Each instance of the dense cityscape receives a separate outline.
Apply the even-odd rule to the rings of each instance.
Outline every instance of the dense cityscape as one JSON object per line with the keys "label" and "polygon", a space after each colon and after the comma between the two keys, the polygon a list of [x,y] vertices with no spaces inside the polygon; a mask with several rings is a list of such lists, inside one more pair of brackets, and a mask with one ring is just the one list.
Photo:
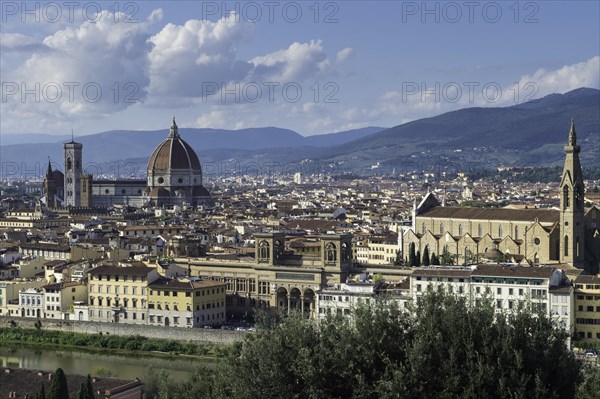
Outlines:
{"label": "dense cityscape", "polygon": [[[600,398],[600,45],[597,3],[482,2],[346,2],[209,2],[23,3],[1,2],[0,181],[0,397],[38,399],[347,398]],[[581,23],[558,35],[556,25],[577,18]],[[550,59],[546,56],[567,43],[578,43]]]}

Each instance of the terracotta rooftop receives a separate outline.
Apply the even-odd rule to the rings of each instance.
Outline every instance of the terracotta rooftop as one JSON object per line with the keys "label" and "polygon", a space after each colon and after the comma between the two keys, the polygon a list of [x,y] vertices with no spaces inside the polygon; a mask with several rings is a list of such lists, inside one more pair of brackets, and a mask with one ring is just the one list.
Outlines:
{"label": "terracotta rooftop", "polygon": [[438,206],[420,215],[421,217],[444,218],[482,220],[522,221],[529,221],[533,222],[536,218],[542,223],[552,223],[559,222],[560,216],[560,212],[555,210],[545,209],[510,209],[484,208],[440,207]]}

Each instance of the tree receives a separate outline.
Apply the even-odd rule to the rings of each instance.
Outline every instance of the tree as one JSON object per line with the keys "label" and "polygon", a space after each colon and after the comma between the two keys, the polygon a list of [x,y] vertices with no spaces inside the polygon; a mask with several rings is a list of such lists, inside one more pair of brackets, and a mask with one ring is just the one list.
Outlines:
{"label": "tree", "polygon": [[[254,398],[398,398],[573,398],[582,378],[581,363],[565,345],[566,332],[555,328],[546,314],[534,315],[526,309],[510,315],[496,314],[490,299],[484,299],[483,305],[471,306],[467,299],[447,293],[441,287],[435,291],[431,288],[409,309],[399,307],[397,302],[379,298],[357,305],[351,318],[339,315],[329,316],[315,325],[295,313],[279,320],[259,314],[256,334],[246,336],[242,344],[229,354],[202,392],[196,386],[195,397],[247,399]],[[169,398],[184,398],[183,394],[172,388]]]}
{"label": "tree", "polygon": [[69,399],[69,393],[67,381],[66,376],[62,368],[58,368],[56,371],[51,384],[47,399]]}
{"label": "tree", "polygon": [[409,266],[416,266],[416,260],[415,245],[414,243],[410,243],[409,246],[408,265]]}
{"label": "tree", "polygon": [[583,379],[582,383],[578,387],[576,397],[576,399],[600,399],[600,368],[589,365],[584,368]]}
{"label": "tree", "polygon": [[394,265],[399,266],[404,264],[404,263],[401,252],[402,251],[398,250],[396,252],[396,257],[394,263]]}
{"label": "tree", "polygon": [[456,256],[449,253],[448,249],[445,246],[442,254],[440,258],[439,257],[440,264],[445,265],[453,265],[455,264]]}
{"label": "tree", "polygon": [[430,259],[428,245],[426,245],[423,252],[422,263],[423,266],[429,266],[430,264]]}
{"label": "tree", "polygon": [[88,373],[86,381],[81,384],[81,387],[79,393],[79,399],[95,399],[91,376]]}
{"label": "tree", "polygon": [[416,252],[415,261],[415,266],[420,266],[421,264],[421,256],[420,251],[418,251]]}
{"label": "tree", "polygon": [[430,260],[431,265],[440,265],[440,261],[434,251],[431,256],[431,262]]}
{"label": "tree", "polygon": [[43,381],[41,383],[40,391],[36,395],[36,399],[46,399],[45,388]]}

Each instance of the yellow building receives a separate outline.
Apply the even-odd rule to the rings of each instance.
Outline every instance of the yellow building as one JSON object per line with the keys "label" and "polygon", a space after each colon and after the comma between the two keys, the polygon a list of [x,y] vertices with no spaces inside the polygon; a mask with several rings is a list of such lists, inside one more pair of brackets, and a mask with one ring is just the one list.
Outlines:
{"label": "yellow building", "polygon": [[88,292],[89,316],[89,321],[101,321],[105,322],[120,321],[133,324],[147,324],[147,283],[159,277],[155,268],[140,266],[125,267],[111,266],[99,266],[89,272]]}
{"label": "yellow building", "polygon": [[148,284],[148,325],[186,327],[197,327],[223,324],[226,320],[225,304],[226,300],[225,283],[195,278],[178,280],[166,278],[162,276]]}
{"label": "yellow building", "polygon": [[575,333],[578,338],[584,342],[600,341],[600,276],[579,275],[575,281]]}

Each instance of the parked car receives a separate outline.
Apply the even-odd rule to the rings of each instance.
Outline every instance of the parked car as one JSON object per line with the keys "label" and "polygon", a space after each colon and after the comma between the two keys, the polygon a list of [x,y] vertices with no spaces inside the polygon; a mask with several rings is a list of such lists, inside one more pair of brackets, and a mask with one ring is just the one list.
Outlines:
{"label": "parked car", "polygon": [[598,355],[598,353],[596,349],[591,348],[586,350],[585,355],[587,357],[597,357]]}

